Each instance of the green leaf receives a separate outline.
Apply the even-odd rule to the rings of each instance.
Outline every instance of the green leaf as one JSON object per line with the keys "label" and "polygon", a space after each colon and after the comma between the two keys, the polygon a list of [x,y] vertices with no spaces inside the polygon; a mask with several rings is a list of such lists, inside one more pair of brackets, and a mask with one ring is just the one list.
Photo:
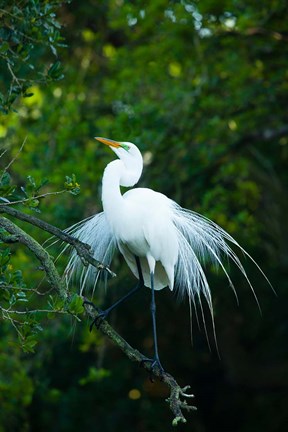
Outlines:
{"label": "green leaf", "polygon": [[63,69],[60,61],[58,60],[53,64],[52,64],[48,70],[47,75],[49,77],[54,80],[59,80],[63,78],[64,77],[63,73]]}
{"label": "green leaf", "polygon": [[83,300],[78,294],[74,294],[72,297],[70,302],[67,307],[68,311],[72,314],[78,315],[84,312],[83,301]]}
{"label": "green leaf", "polygon": [[49,298],[49,302],[48,300],[49,307],[53,310],[62,310],[60,311],[64,310],[65,303],[66,302],[57,295],[55,296],[50,295]]}
{"label": "green leaf", "polygon": [[9,173],[7,171],[2,174],[0,183],[0,187],[10,185],[11,181],[11,177]]}
{"label": "green leaf", "polygon": [[76,176],[73,173],[71,177],[67,176],[66,175],[66,180],[64,184],[65,189],[71,193],[73,195],[78,195],[80,192],[80,186],[76,180]]}
{"label": "green leaf", "polygon": [[98,382],[106,378],[111,376],[111,371],[107,370],[108,369],[100,368],[90,367],[88,373],[86,377],[84,377],[79,380],[79,384],[83,386],[89,383]]}
{"label": "green leaf", "polygon": [[29,353],[34,353],[35,351],[35,347],[39,341],[37,335],[33,334],[32,334],[28,336],[27,336],[23,342],[22,342],[21,346],[24,352]]}

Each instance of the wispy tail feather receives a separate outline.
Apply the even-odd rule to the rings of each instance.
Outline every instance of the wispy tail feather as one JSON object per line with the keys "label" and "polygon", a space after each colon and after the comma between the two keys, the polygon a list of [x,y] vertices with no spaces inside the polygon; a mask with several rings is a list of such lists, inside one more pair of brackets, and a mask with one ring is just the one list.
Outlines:
{"label": "wispy tail feather", "polygon": [[202,267],[199,261],[204,262],[210,261],[214,265],[220,267],[223,271],[237,299],[237,294],[234,285],[225,268],[224,263],[225,258],[229,259],[234,262],[244,276],[252,291],[260,310],[260,306],[256,294],[244,268],[238,256],[233,250],[228,243],[234,244],[238,249],[252,261],[271,287],[273,289],[268,279],[260,267],[246,250],[229,234],[214,222],[199,214],[182,208],[173,202],[173,221],[178,231],[179,247],[179,257],[176,266],[176,285],[182,294],[186,293],[190,296],[201,293],[204,294],[210,309],[212,308],[210,289]]}
{"label": "wispy tail feather", "polygon": [[[101,212],[71,227],[66,231],[82,242],[90,245],[92,254],[95,259],[106,266],[110,265],[113,256],[116,248],[115,242],[104,212]],[[100,270],[94,267],[90,264],[84,265],[81,259],[73,249],[65,271],[65,277],[68,284],[71,283],[73,277],[80,279],[80,294],[82,294],[85,286],[92,287],[93,293],[100,275]]]}
{"label": "wispy tail feather", "polygon": [[194,303],[194,296],[199,299],[199,295],[203,294],[208,304],[211,313],[213,316],[213,310],[210,289],[204,271],[201,264],[209,261],[214,265],[222,269],[238,301],[236,290],[224,264],[225,258],[234,262],[245,278],[254,296],[260,311],[261,310],[257,296],[244,268],[238,256],[230,246],[229,243],[234,245],[255,264],[257,268],[272,288],[271,284],[266,276],[259,266],[246,250],[229,234],[214,222],[199,214],[182,208],[177,204],[172,201],[173,211],[173,221],[178,233],[179,247],[179,255],[176,267],[176,271],[175,284],[181,295],[188,294]]}
{"label": "wispy tail feather", "polygon": [[205,297],[210,313],[213,333],[217,351],[219,354],[215,329],[213,307],[210,288],[202,265],[210,261],[215,266],[221,268],[225,275],[235,295],[238,303],[238,297],[232,281],[225,267],[225,260],[234,262],[246,280],[252,292],[261,314],[261,308],[256,293],[238,256],[230,246],[229,243],[235,246],[246,256],[252,261],[274,291],[270,282],[260,267],[245,249],[229,234],[223,229],[215,223],[207,218],[195,212],[184,209],[172,201],[173,213],[173,222],[177,230],[179,247],[179,254],[175,270],[175,286],[180,296],[188,295],[191,312],[191,301],[196,311],[196,303],[200,305],[201,314],[208,345],[210,346],[203,308],[201,302],[201,296]]}

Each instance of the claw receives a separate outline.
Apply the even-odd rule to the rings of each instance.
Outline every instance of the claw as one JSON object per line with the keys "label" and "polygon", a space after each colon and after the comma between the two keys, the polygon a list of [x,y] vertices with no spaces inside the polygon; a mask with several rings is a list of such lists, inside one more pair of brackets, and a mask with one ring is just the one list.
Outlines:
{"label": "claw", "polygon": [[93,307],[96,311],[99,311],[99,309],[93,302],[86,300],[83,301],[83,306],[86,304]]}
{"label": "claw", "polygon": [[96,328],[99,329],[100,325],[101,325],[102,321],[106,319],[108,314],[106,311],[102,311],[97,308],[98,315],[97,315],[90,325],[90,332],[92,331],[94,324]]}
{"label": "claw", "polygon": [[90,332],[92,331],[94,324],[97,329],[99,329],[100,326],[102,321],[106,319],[109,312],[109,310],[105,311],[103,311],[94,304],[94,303],[87,300],[86,299],[83,303],[84,306],[86,304],[92,306],[98,313],[98,314],[95,318],[90,325],[89,330],[90,328]]}
{"label": "claw", "polygon": [[165,372],[164,369],[161,364],[159,359],[157,358],[148,359],[150,358],[145,358],[141,360],[140,366],[143,366],[146,362],[151,364],[149,375],[149,378],[152,383],[155,381],[153,377],[154,369],[155,368],[159,370],[160,376],[160,380],[163,381],[163,376]]}

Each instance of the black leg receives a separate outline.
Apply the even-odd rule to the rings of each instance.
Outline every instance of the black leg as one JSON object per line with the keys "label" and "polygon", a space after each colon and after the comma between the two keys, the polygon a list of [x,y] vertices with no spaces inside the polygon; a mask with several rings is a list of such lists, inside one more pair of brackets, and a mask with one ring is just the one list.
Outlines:
{"label": "black leg", "polygon": [[135,256],[135,257],[137,268],[139,279],[139,280],[143,285],[144,287],[144,280],[142,271],[139,257]]}
{"label": "black leg", "polygon": [[[158,351],[157,333],[156,320],[156,304],[155,299],[154,278],[154,273],[151,273],[150,278],[151,276],[151,290],[152,294],[151,299],[151,304],[150,308],[151,308],[152,321],[153,329],[154,351],[154,358],[152,359],[146,358],[142,360],[142,363],[148,362],[151,363],[151,372],[156,365],[162,374],[164,370],[160,362]],[[150,375],[150,379],[153,383],[152,375]]]}
{"label": "black leg", "polygon": [[98,308],[91,302],[85,301],[84,304],[89,304],[91,305],[97,310],[98,314],[96,318],[93,321],[90,326],[90,330],[91,332],[94,325],[98,328],[102,320],[107,318],[108,314],[114,309],[144,286],[144,280],[141,267],[139,258],[135,257],[138,272],[139,280],[139,281],[135,287],[124,296],[121,298],[108,308],[103,311]]}
{"label": "black leg", "polygon": [[154,350],[154,358],[156,362],[160,364],[158,350],[157,336],[156,317],[156,305],[155,298],[154,279],[154,275],[155,274],[151,273],[151,289],[152,293],[151,302],[151,310],[152,320],[153,330]]}

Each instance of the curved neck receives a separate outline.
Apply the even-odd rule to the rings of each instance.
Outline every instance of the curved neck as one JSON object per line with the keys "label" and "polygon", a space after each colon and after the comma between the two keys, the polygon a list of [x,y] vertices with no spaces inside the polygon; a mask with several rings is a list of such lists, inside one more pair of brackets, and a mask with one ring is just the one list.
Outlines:
{"label": "curved neck", "polygon": [[109,222],[113,226],[115,220],[115,226],[118,226],[117,222],[121,216],[123,208],[125,210],[125,201],[121,193],[120,185],[128,187],[133,186],[137,183],[141,175],[143,166],[143,161],[140,153],[140,158],[131,160],[125,160],[117,159],[108,164],[104,171],[102,182],[102,198],[103,208]]}
{"label": "curved neck", "polygon": [[122,202],[123,198],[120,189],[120,184],[121,174],[124,168],[123,163],[119,160],[115,160],[107,165],[104,171],[102,182],[102,200],[104,211],[109,210],[110,204],[115,208],[119,202]]}
{"label": "curved neck", "polygon": [[124,200],[120,188],[120,183],[121,175],[125,167],[122,161],[116,160],[107,165],[104,171],[102,182],[102,199],[103,209],[109,222],[113,226],[114,219],[118,219],[120,212],[124,205]]}

